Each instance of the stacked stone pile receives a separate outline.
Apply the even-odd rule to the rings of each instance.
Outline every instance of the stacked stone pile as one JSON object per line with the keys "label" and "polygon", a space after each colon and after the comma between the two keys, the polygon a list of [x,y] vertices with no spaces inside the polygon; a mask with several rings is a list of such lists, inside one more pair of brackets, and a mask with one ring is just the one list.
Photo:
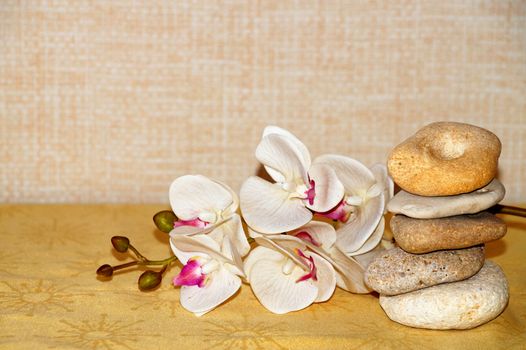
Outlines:
{"label": "stacked stone pile", "polygon": [[502,184],[495,178],[501,147],[500,141],[493,133],[475,126],[459,123],[441,122],[428,125],[393,150],[387,163],[391,177],[403,189],[388,203],[388,210],[394,214],[390,226],[398,247],[380,254],[368,267],[365,277],[366,283],[380,294],[380,304],[390,319],[412,327],[435,329],[466,329],[476,327],[498,316],[506,306],[508,299],[508,283],[501,269],[494,263],[485,260],[484,243],[501,238],[506,232],[506,226],[503,221],[485,210],[501,201],[506,191]]}

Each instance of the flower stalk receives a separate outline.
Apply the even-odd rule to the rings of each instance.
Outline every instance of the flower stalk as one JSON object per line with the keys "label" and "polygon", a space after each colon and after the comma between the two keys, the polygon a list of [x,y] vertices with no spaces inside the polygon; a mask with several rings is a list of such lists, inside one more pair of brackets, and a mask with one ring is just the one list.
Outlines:
{"label": "flower stalk", "polygon": [[104,277],[109,277],[113,276],[114,272],[120,270],[135,266],[162,266],[161,270],[157,272],[157,271],[148,270],[142,273],[138,281],[139,290],[146,291],[156,288],[161,282],[164,274],[168,267],[178,260],[176,256],[171,256],[167,258],[159,260],[151,260],[143,255],[132,245],[127,237],[119,236],[114,236],[111,240],[114,249],[121,253],[125,253],[130,249],[137,259],[126,263],[114,266],[107,264],[101,266],[96,270],[97,275]]}
{"label": "flower stalk", "polygon": [[494,206],[494,212],[497,214],[504,214],[516,216],[521,217],[526,217],[526,208],[523,208],[514,206],[498,204]]}

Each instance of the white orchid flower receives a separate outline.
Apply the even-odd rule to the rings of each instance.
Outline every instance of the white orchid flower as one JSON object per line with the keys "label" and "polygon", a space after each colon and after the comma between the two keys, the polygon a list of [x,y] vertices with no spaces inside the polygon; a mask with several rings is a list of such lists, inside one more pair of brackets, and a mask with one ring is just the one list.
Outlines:
{"label": "white orchid flower", "polygon": [[388,174],[387,168],[385,164],[377,163],[369,167],[374,176],[377,184],[379,184],[385,190],[383,191],[384,197],[384,214],[387,213],[387,204],[394,194],[394,182]]}
{"label": "white orchid flower", "polygon": [[[353,293],[368,293],[372,290],[364,283],[364,274],[367,264],[365,255],[359,255],[352,257],[347,256],[336,246],[337,234],[333,226],[327,223],[318,221],[312,221],[304,226],[288,233],[288,235],[292,235],[303,240],[307,247],[330,263],[335,269],[337,278],[336,282],[338,287]],[[275,242],[278,243],[280,238]]]}
{"label": "white orchid flower", "polygon": [[246,255],[250,249],[245,233],[243,229],[240,216],[236,212],[240,203],[237,196],[227,185],[200,175],[186,175],[176,179],[170,186],[169,195],[172,210],[179,219],[174,225],[174,229],[169,233],[173,235],[185,235],[206,234],[215,239],[220,246],[225,238],[229,238],[241,256]]}
{"label": "white orchid flower", "polygon": [[270,126],[264,129],[262,139],[256,150],[256,157],[264,166],[266,170],[276,183],[271,183],[261,178],[253,176],[247,179],[243,184],[240,192],[241,208],[245,220],[250,227],[259,232],[272,234],[289,231],[305,225],[312,219],[312,212],[325,212],[335,207],[342,199],[345,189],[330,166],[321,163],[312,165],[310,155],[305,145],[291,133],[283,129],[274,126]]}
{"label": "white orchid flower", "polygon": [[321,215],[346,223],[338,228],[336,244],[341,251],[350,256],[363,254],[375,248],[381,241],[384,231],[385,224],[383,220],[387,201],[393,194],[393,182],[387,174],[387,170],[384,165],[378,164],[369,169],[358,161],[347,157],[335,155],[325,155],[317,158],[314,164],[322,164],[332,167],[345,188],[345,197],[336,208]]}
{"label": "white orchid flower", "polygon": [[[315,302],[322,302],[328,300],[334,292],[336,284],[336,274],[332,265],[316,253],[307,250],[305,245],[300,239],[290,236],[280,235],[262,236],[256,238],[257,243],[261,245],[250,252],[249,256],[245,259],[244,266],[245,273],[255,295],[264,307],[276,314],[282,314],[303,309]],[[278,245],[272,238],[281,237]]]}
{"label": "white orchid flower", "polygon": [[171,234],[170,243],[173,252],[184,266],[179,274],[173,280],[174,286],[181,286],[180,302],[185,309],[199,316],[209,312],[235,294],[241,285],[241,277],[244,277],[242,260],[227,236],[223,241],[222,247],[210,236],[200,234],[191,236]]}

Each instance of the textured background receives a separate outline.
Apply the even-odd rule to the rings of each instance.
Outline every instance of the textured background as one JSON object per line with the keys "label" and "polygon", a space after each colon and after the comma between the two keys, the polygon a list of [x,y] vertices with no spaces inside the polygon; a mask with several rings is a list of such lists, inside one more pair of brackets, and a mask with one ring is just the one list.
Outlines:
{"label": "textured background", "polygon": [[368,164],[384,161],[390,149],[422,126],[436,120],[466,121],[491,129],[504,141],[499,175],[508,189],[507,202],[526,200],[526,2],[522,1],[213,1],[2,1],[0,7],[0,202],[167,202],[167,189],[174,177],[197,172],[227,182],[237,191],[245,178],[259,171],[254,154],[263,126],[273,123],[290,129],[306,143],[313,155],[331,152],[349,155]]}

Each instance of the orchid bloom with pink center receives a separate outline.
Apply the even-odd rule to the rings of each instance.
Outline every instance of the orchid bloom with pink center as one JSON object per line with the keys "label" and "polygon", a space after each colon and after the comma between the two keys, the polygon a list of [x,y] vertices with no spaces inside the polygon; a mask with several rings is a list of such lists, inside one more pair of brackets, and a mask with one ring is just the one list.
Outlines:
{"label": "orchid bloom with pink center", "polygon": [[203,261],[204,259],[198,256],[188,259],[186,265],[184,265],[179,275],[175,276],[172,283],[176,286],[196,286],[203,287],[205,284],[207,274],[204,272],[207,270],[203,269],[204,264],[205,265]]}
{"label": "orchid bloom with pink center", "polygon": [[346,190],[343,200],[333,210],[319,214],[342,222],[337,230],[337,246],[341,251],[350,256],[363,254],[375,248],[380,242],[383,236],[385,223],[383,218],[387,201],[393,196],[393,182],[387,174],[385,165],[377,164],[369,169],[358,161],[347,157],[335,155],[325,155],[317,158],[314,163],[330,166],[335,172]]}
{"label": "orchid bloom with pink center", "polygon": [[306,245],[299,239],[295,237],[282,235],[257,236],[255,239],[259,246],[252,250],[244,262],[244,271],[255,295],[264,307],[274,313],[282,314],[303,309],[315,302],[322,302],[328,300],[334,292],[336,284],[336,274],[331,264],[317,254],[306,249]]}
{"label": "orchid bloom with pink center", "polygon": [[211,236],[200,234],[190,236],[172,235],[170,240],[171,248],[183,266],[180,272],[173,280],[173,285],[181,287],[180,303],[185,309],[199,316],[209,312],[235,294],[241,285],[241,277],[245,277],[243,270],[243,264],[240,256],[228,237],[224,239],[221,247]]}
{"label": "orchid bloom with pink center", "polygon": [[297,248],[294,251],[307,265],[309,269],[309,272],[299,278],[296,282],[301,282],[310,279],[314,280],[312,281],[317,281],[317,270],[316,265],[312,256],[308,256],[303,253],[303,251]]}
{"label": "orchid bloom with pink center", "polygon": [[240,217],[237,213],[239,202],[237,195],[226,185],[218,181],[213,180],[201,175],[187,175],[178,178],[171,184],[169,193],[172,210],[179,219],[174,225],[171,235],[186,235],[207,234],[215,240],[220,245],[227,236],[242,256],[246,255],[250,249],[241,221]]}
{"label": "orchid bloom with pink center", "polygon": [[331,167],[324,164],[312,164],[309,152],[305,145],[290,132],[275,126],[270,126],[264,129],[262,139],[256,149],[256,157],[263,165],[275,183],[269,182],[261,178],[253,176],[249,178],[243,183],[240,193],[241,209],[245,220],[250,227],[259,232],[269,234],[278,233],[293,230],[309,222],[312,218],[313,212],[326,212],[338,205],[344,196],[344,187]]}
{"label": "orchid bloom with pink center", "polygon": [[[311,222],[295,230],[288,232],[287,235],[301,239],[309,250],[319,255],[332,265],[336,272],[337,282],[337,286],[347,291],[354,293],[368,293],[372,290],[365,284],[364,277],[365,270],[371,258],[374,257],[374,253],[370,252],[353,256],[348,256],[341,251],[336,245],[337,239],[337,233],[333,226],[325,222],[317,221],[311,221]],[[279,245],[283,235],[277,236],[267,236]],[[256,235],[252,231],[251,235]]]}
{"label": "orchid bloom with pink center", "polygon": [[179,220],[175,222],[174,223],[173,227],[176,228],[182,226],[187,226],[200,228],[204,228],[210,223],[200,220],[202,219],[196,218],[195,219],[189,220]]}

